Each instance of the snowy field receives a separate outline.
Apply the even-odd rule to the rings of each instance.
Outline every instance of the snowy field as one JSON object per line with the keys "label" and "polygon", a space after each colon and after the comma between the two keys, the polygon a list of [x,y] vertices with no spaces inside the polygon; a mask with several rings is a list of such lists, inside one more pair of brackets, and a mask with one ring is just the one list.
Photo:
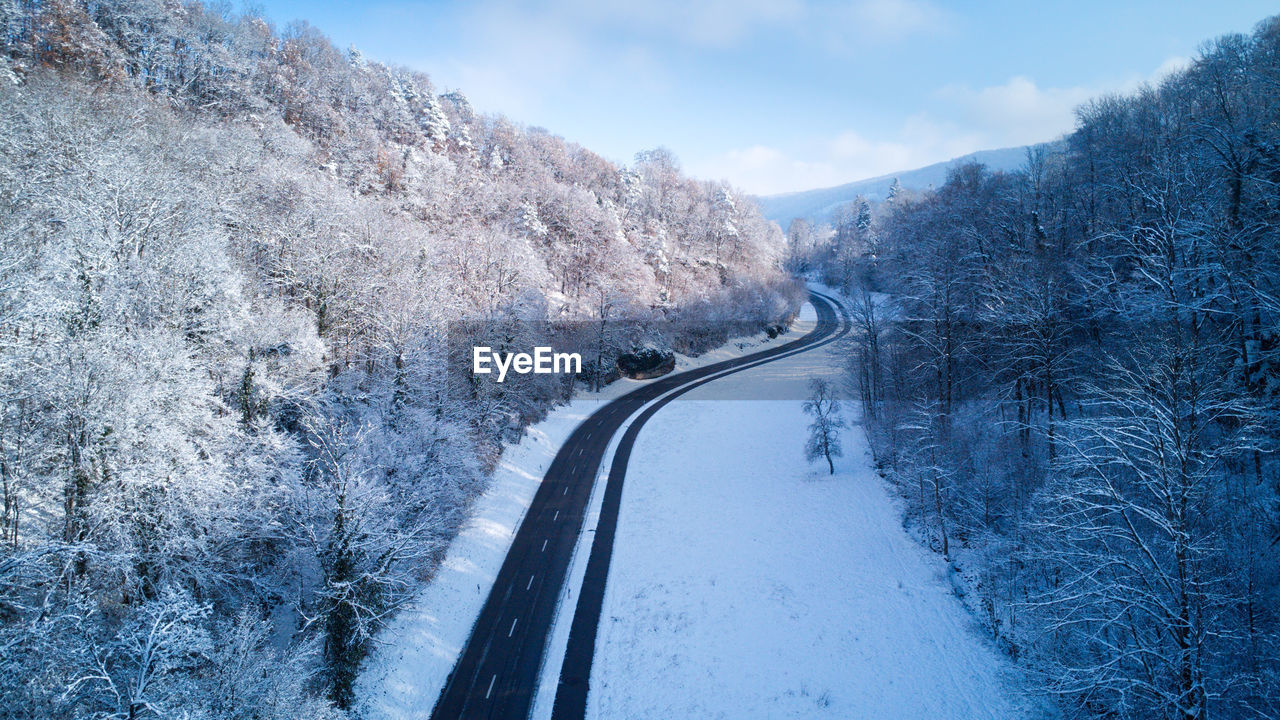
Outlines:
{"label": "snowy field", "polygon": [[[428,717],[484,603],[520,523],[542,479],[544,471],[573,429],[603,404],[642,385],[647,381],[620,380],[595,393],[581,393],[569,404],[553,410],[545,420],[531,427],[520,443],[507,448],[486,492],[476,501],[472,517],[452,543],[441,569],[410,607],[401,612],[378,638],[379,645],[365,665],[357,685],[358,706],[364,720],[397,720]],[[806,311],[788,333],[769,341],[763,336],[737,340],[694,359],[677,355],[677,372],[753,352],[793,340],[812,329],[813,310],[806,304]]]}
{"label": "snowy field", "polygon": [[[840,361],[829,346],[721,379],[670,404],[647,423],[638,440],[628,473],[591,682],[588,717],[606,718],[925,718],[929,720],[1034,717],[1042,713],[1018,691],[1017,671],[980,636],[978,628],[948,587],[943,561],[917,545],[901,528],[900,513],[883,481],[872,471],[863,436],[856,429],[844,431],[845,454],[832,478],[823,463],[807,465],[802,455],[808,421],[799,403],[808,377],[831,374]],[[736,383],[738,395],[760,397],[761,383],[774,387],[780,400],[724,400]]]}

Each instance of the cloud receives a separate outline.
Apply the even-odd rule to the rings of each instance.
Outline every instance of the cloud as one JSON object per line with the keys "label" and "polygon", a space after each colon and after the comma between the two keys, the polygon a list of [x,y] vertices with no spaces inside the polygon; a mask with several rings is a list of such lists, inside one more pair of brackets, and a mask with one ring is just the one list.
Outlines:
{"label": "cloud", "polygon": [[862,174],[855,177],[872,177],[915,167],[975,151],[981,147],[981,136],[931,119],[925,114],[908,117],[894,140],[873,141],[852,130],[844,131],[828,143],[830,156],[842,166],[857,169]]}
{"label": "cloud", "polygon": [[1186,69],[1192,64],[1192,59],[1184,56],[1173,56],[1166,59],[1151,75],[1148,79],[1153,83],[1158,83],[1171,75]]}
{"label": "cloud", "polygon": [[648,0],[642,3],[631,0],[553,0],[542,7],[541,14],[592,32],[616,30],[684,43],[691,46],[714,49],[732,48],[761,33],[788,35],[800,39],[816,32],[860,43],[895,41],[914,34],[932,32],[945,28],[952,15],[928,0],[729,0]]}
{"label": "cloud", "polygon": [[1047,141],[1071,131],[1075,122],[1074,110],[1079,105],[1097,94],[1093,89],[1082,87],[1056,88],[1041,88],[1032,80],[1023,76],[1015,76],[1004,84],[977,89],[962,85],[949,85],[937,91],[936,97],[950,105],[958,122],[975,128],[997,146],[1021,145]]}
{"label": "cloud", "polygon": [[[623,162],[636,148],[666,142],[682,153],[691,172],[703,177],[724,177],[752,192],[769,193],[825,186],[910,169],[975,151],[1051,140],[1074,129],[1076,106],[1104,92],[1130,91],[1144,82],[1156,82],[1187,65],[1187,58],[1170,57],[1150,74],[1133,73],[1093,86],[1044,86],[1025,73],[991,85],[957,83],[930,89],[925,68],[896,93],[873,87],[869,97],[883,98],[888,105],[863,116],[850,105],[844,129],[817,122],[827,135],[816,139],[786,125],[751,127],[750,106],[717,108],[702,97],[709,94],[732,105],[744,94],[739,86],[753,86],[756,97],[813,90],[792,73],[813,71],[820,77],[845,66],[854,77],[899,51],[904,68],[918,67],[936,37],[965,32],[962,12],[932,0],[653,0],[536,0],[528,5],[511,0],[485,0],[431,9],[420,0],[397,0],[383,6],[379,27],[420,27],[429,9],[434,23],[449,30],[441,43],[406,42],[412,49],[398,60],[429,70],[442,87],[463,89],[480,110],[502,112],[525,122],[545,125]],[[885,129],[860,124],[910,102]],[[693,88],[689,81],[706,76],[705,69],[714,69],[724,86]],[[828,96],[816,98],[815,106],[831,108],[852,104]]]}
{"label": "cloud", "polygon": [[848,17],[859,29],[861,35],[886,40],[896,40],[916,33],[937,31],[943,29],[950,15],[939,7],[923,0],[867,0],[849,5]]}
{"label": "cloud", "polygon": [[1145,83],[1157,84],[1170,75],[1186,68],[1191,63],[1188,58],[1176,56],[1165,59],[1150,75],[1133,74],[1107,86],[1040,87],[1032,79],[1021,75],[1013,77],[1004,84],[975,89],[965,85],[949,85],[938,90],[934,96],[950,107],[947,115],[955,123],[972,127],[987,148],[1015,146],[1048,141],[1073,131],[1076,125],[1075,108],[1108,92],[1132,92]]}
{"label": "cloud", "polygon": [[[449,21],[462,32],[456,44],[442,49],[424,48],[423,54],[409,60],[409,64],[429,70],[433,78],[465,91],[476,107],[484,111],[499,112],[528,122],[540,122],[550,106],[572,96],[609,96],[622,86],[637,94],[661,92],[670,85],[670,72],[665,61],[645,42],[617,41],[617,34],[600,32],[601,10],[583,3],[581,12],[574,9],[576,0],[559,0],[540,6],[524,5],[503,0],[484,0],[458,8],[459,15]],[[410,26],[419,21],[417,5],[395,6],[407,15],[385,18],[385,22]]]}
{"label": "cloud", "polygon": [[761,195],[825,187],[913,169],[982,150],[1033,144],[1052,140],[1075,130],[1075,107],[1106,92],[1131,92],[1144,83],[1156,83],[1191,64],[1186,57],[1169,57],[1148,75],[1133,74],[1107,87],[1041,87],[1027,76],[1014,76],[1004,83],[975,89],[966,85],[947,85],[933,93],[939,104],[934,114],[920,112],[905,119],[896,132],[885,138],[873,138],[850,128],[826,139],[789,152],[763,144],[732,150],[690,168],[701,177],[726,178],[749,192]]}
{"label": "cloud", "polygon": [[795,40],[819,50],[829,56],[844,61],[882,50],[888,45],[900,44],[915,36],[930,36],[948,32],[956,25],[954,13],[926,0],[858,0],[854,2],[831,2],[823,0],[811,0],[804,8],[803,16],[786,31],[793,35]]}
{"label": "cloud", "polygon": [[726,177],[750,193],[763,195],[831,186],[931,164],[982,149],[980,136],[918,115],[907,119],[892,140],[873,140],[855,130],[849,129],[799,152],[789,153],[771,146],[758,145],[732,150],[690,168],[698,177]]}
{"label": "cloud", "polygon": [[604,2],[597,0],[565,0],[549,5],[548,11],[591,32],[614,30],[659,37],[698,47],[721,49],[734,46],[758,33],[794,23],[805,14],[804,0],[706,0],[699,2],[684,0],[649,0],[645,2],[624,1]]}
{"label": "cloud", "polygon": [[733,184],[749,192],[762,195],[836,184],[840,182],[840,175],[830,162],[822,161],[810,162],[797,159],[778,149],[763,145],[757,145],[745,148],[734,149],[703,162],[690,166],[689,170],[696,176],[707,178],[729,178]]}

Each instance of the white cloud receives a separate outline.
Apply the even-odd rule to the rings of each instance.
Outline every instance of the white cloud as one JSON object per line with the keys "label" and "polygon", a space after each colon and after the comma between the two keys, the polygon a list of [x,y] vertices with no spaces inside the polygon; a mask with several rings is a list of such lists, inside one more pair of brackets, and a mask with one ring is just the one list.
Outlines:
{"label": "white cloud", "polygon": [[699,47],[724,48],[735,46],[759,33],[807,36],[815,33],[861,44],[895,41],[917,33],[937,31],[946,27],[951,13],[926,0],[651,0],[555,0],[542,9],[541,13],[595,32],[603,28],[619,29],[672,39]]}
{"label": "white cloud", "polygon": [[953,85],[942,88],[936,93],[937,97],[953,107],[957,121],[975,128],[997,146],[1021,145],[1051,140],[1074,129],[1074,108],[1096,94],[1094,90],[1082,87],[1056,88],[1040,88],[1029,78],[1017,75],[1003,85],[991,86],[975,90],[967,86]]}
{"label": "white cloud", "polygon": [[977,151],[1050,141],[1075,129],[1075,107],[1106,92],[1131,92],[1144,83],[1156,83],[1189,65],[1190,59],[1171,56],[1148,76],[1132,75],[1109,87],[1041,87],[1028,77],[1016,76],[1002,84],[975,89],[965,85],[948,85],[933,93],[941,105],[936,112],[946,120],[922,112],[908,117],[892,137],[876,139],[852,129],[790,153],[764,144],[729,151],[690,169],[700,177],[725,178],[754,194],[770,194],[824,187],[913,169]]}
{"label": "white cloud", "polygon": [[[468,51],[447,55],[427,55],[410,61],[411,65],[429,70],[434,80],[463,90],[479,110],[502,113],[522,121],[539,122],[551,104],[563,101],[566,94],[610,96],[620,85],[637,94],[662,92],[670,83],[669,68],[645,43],[605,43],[596,29],[600,16],[573,10],[574,0],[561,0],[544,7],[526,6],[504,0],[488,0],[466,6],[456,23],[465,29]],[[411,15],[399,19],[410,23]]]}
{"label": "white cloud", "polygon": [[858,56],[865,57],[867,52],[882,52],[887,45],[900,43],[914,36],[945,33],[955,26],[955,14],[927,0],[857,0],[853,2],[832,2],[812,1],[805,6],[803,17],[786,31],[792,32],[798,40],[820,49],[830,56],[846,61]]}
{"label": "white cloud", "polygon": [[872,141],[851,130],[839,134],[828,144],[830,156],[845,167],[857,168],[863,174],[856,177],[872,177],[911,168],[968,153],[981,148],[981,137],[974,133],[966,132],[952,125],[939,123],[921,113],[907,118],[895,139],[886,141]]}
{"label": "white cloud", "polygon": [[749,192],[757,194],[769,194],[807,188],[838,184],[840,176],[832,164],[824,161],[810,162],[797,159],[776,148],[760,145],[731,150],[708,161],[690,166],[689,170],[696,176],[706,178],[729,178],[733,184]]}
{"label": "white cloud", "polygon": [[1048,141],[1073,131],[1076,123],[1075,108],[1108,92],[1132,92],[1144,83],[1158,83],[1170,75],[1186,68],[1191,63],[1188,58],[1176,56],[1164,60],[1149,76],[1132,75],[1108,86],[1040,87],[1029,77],[1015,76],[1004,84],[975,89],[965,85],[949,85],[937,91],[934,96],[951,106],[948,117],[958,124],[973,128],[986,148],[1006,147]]}
{"label": "white cloud", "polygon": [[923,0],[864,0],[849,6],[848,15],[851,21],[855,23],[860,35],[887,40],[894,40],[920,32],[931,32],[943,29],[950,14],[939,7]]}
{"label": "white cloud", "polygon": [[[575,120],[582,120],[584,107],[602,125],[618,114],[609,111],[643,98],[642,112],[670,120],[689,110],[677,101],[685,87],[685,48],[694,57],[750,46],[763,37],[816,48],[864,66],[852,56],[885,57],[885,43],[899,43],[906,38],[955,32],[964,19],[935,0],[662,0],[542,0],[531,5],[508,0],[477,0],[455,8],[449,20],[457,29],[463,50],[432,57],[430,47],[410,64],[429,69],[442,84],[463,89],[479,109],[505,113],[522,121],[545,125],[592,145],[592,127],[563,127],[564,108],[576,108]],[[691,172],[703,177],[726,178],[752,192],[769,193],[820,187],[914,168],[979,150],[1048,141],[1074,129],[1076,106],[1104,92],[1130,91],[1144,82],[1156,82],[1187,65],[1187,58],[1171,57],[1148,75],[1134,73],[1097,86],[1042,87],[1032,76],[1016,75],[994,85],[951,84],[921,98],[921,110],[900,120],[896,129],[876,134],[860,126],[814,140],[798,139],[785,126],[760,128],[757,137],[736,140],[736,149],[715,148],[711,157],[688,157],[697,151],[686,138],[683,150]],[[410,27],[416,2],[392,4],[403,17],[385,19]],[[596,150],[626,154],[630,147],[602,147]],[[710,150],[718,142],[712,129],[704,141]],[[642,142],[651,142],[643,133],[631,133]]]}
{"label": "white cloud", "polygon": [[804,0],[706,0],[699,2],[684,0],[650,0],[643,2],[628,0],[605,2],[598,0],[566,0],[548,10],[593,31],[606,27],[666,37],[696,46],[715,48],[731,47],[759,32],[790,24],[803,16],[805,9]]}
{"label": "white cloud", "polygon": [[1173,56],[1165,60],[1151,75],[1149,79],[1152,83],[1158,83],[1170,75],[1187,69],[1192,64],[1192,59],[1184,56]]}
{"label": "white cloud", "polygon": [[982,149],[980,136],[934,122],[921,114],[907,119],[894,139],[888,140],[873,140],[854,130],[846,130],[801,153],[788,153],[774,147],[759,145],[733,150],[690,168],[696,176],[714,178],[725,177],[749,192],[762,195],[831,186],[931,164]]}

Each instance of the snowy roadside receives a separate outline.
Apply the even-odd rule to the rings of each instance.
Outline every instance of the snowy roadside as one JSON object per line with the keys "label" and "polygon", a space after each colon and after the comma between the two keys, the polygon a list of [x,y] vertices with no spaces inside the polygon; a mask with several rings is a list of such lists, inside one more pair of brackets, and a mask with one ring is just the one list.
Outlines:
{"label": "snowy roadside", "polygon": [[[410,606],[404,609],[379,636],[379,645],[366,662],[357,684],[357,707],[365,720],[398,720],[428,717],[468,637],[546,469],[565,440],[582,421],[606,403],[649,382],[622,379],[607,386],[598,393],[580,392],[570,403],[552,410],[544,420],[529,428],[521,441],[507,447],[486,491],[476,501],[468,522],[454,539],[439,570]],[[677,372],[737,357],[795,339],[808,330],[808,323],[796,322],[788,332],[772,340],[762,335],[736,339],[696,358],[677,355]]]}
{"label": "snowy roadside", "polygon": [[[950,548],[951,559],[947,574],[952,591],[978,623],[990,623],[989,619],[982,617],[988,611],[982,605],[981,576],[973,570],[989,562],[983,555],[989,553],[1009,552],[1011,548],[1004,546],[972,546],[960,543],[953,543]],[[916,519],[907,517],[907,512],[902,505],[900,491],[895,491],[891,481],[885,479],[890,494],[899,509],[899,515],[909,535],[922,547],[928,542],[922,535]],[[870,292],[870,299],[875,304],[879,322],[883,324],[892,322],[896,310],[890,295],[880,292]],[[852,312],[858,301],[852,300],[839,289],[817,282],[810,281],[806,284],[810,289],[825,293],[840,300]],[[849,419],[856,421],[859,410],[855,406],[849,414]],[[884,478],[882,471],[877,474]]]}
{"label": "snowy roadside", "polygon": [[[576,607],[575,592],[582,587],[595,530],[598,525],[603,498],[603,488],[609,477],[608,471],[621,438],[643,410],[637,410],[615,433],[602,459],[584,521],[583,528],[575,545],[574,552],[552,626],[530,716],[534,720],[549,720],[552,715],[556,690],[569,639],[569,633]],[[779,338],[788,341],[809,331],[817,320],[816,311],[812,304],[805,302],[788,334]],[[725,353],[713,359],[698,358],[699,364],[726,359],[743,354],[733,349],[720,348],[717,352]]]}
{"label": "snowy roadside", "polygon": [[835,377],[842,363],[836,344],[716,380],[717,394],[694,390],[653,417],[640,434],[628,473],[588,699],[588,718],[775,717],[1017,718],[1051,714],[1023,692],[1018,670],[983,637],[969,613],[952,592],[943,561],[918,545],[902,528],[900,509],[885,481],[875,474],[861,430],[844,431],[845,453],[833,476],[802,458],[808,418],[802,413],[796,387],[777,393],[779,400],[708,400],[725,396],[725,384],[743,384],[742,397],[758,397],[760,384],[805,384],[810,377]]}

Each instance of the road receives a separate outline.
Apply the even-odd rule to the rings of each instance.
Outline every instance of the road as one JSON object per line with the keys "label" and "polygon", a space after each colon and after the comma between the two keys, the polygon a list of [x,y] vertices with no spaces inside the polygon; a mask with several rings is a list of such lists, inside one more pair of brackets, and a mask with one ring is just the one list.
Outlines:
{"label": "road", "polygon": [[601,516],[570,633],[569,645],[555,702],[555,718],[583,718],[592,655],[627,458],[642,423],[670,399],[729,371],[738,371],[827,343],[849,330],[837,315],[835,302],[822,294],[810,293],[819,318],[813,330],[801,338],[750,355],[663,377],[612,401],[591,415],[569,436],[548,469],[519,528],[483,608],[432,713],[433,720],[478,719],[525,720],[529,714],[557,604],[584,521],[595,478],[611,439],[626,420],[647,404],[671,392],[632,423],[617,450],[607,483]]}

